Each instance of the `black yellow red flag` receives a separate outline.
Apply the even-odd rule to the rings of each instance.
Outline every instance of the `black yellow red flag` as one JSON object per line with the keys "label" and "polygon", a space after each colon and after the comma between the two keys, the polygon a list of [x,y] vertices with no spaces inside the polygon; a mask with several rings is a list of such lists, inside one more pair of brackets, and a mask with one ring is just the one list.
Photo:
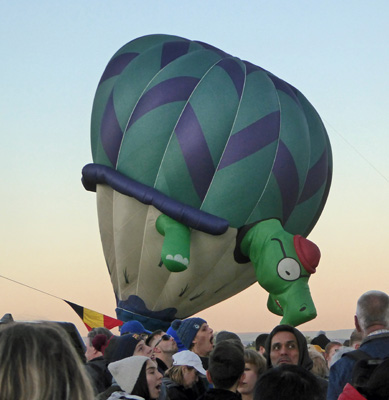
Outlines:
{"label": "black yellow red flag", "polygon": [[89,331],[93,329],[93,328],[102,327],[109,329],[122,325],[123,321],[110,317],[98,312],[91,310],[79,305],[66,300],[64,300],[67,304],[71,306],[72,308],[78,315],[82,320]]}

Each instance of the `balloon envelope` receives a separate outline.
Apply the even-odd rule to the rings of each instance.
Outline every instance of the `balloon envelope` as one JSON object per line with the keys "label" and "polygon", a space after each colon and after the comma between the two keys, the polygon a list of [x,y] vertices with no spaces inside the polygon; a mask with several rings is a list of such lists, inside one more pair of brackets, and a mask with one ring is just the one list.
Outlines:
{"label": "balloon envelope", "polygon": [[[252,264],[240,264],[233,259],[237,229],[255,222],[272,218],[279,219],[286,231],[306,237],[316,224],[328,196],[332,172],[332,156],[328,137],[321,119],[311,104],[297,89],[262,68],[241,60],[207,44],[169,35],[150,35],[133,40],[121,48],[110,60],[98,85],[92,111],[91,142],[94,163],[83,168],[83,179],[86,189],[96,190],[100,230],[104,252],[119,307],[140,315],[164,321],[186,317],[221,301],[243,290],[257,280]],[[161,212],[191,228],[190,266],[186,271],[171,274],[160,262],[163,237],[155,230],[155,222]]]}

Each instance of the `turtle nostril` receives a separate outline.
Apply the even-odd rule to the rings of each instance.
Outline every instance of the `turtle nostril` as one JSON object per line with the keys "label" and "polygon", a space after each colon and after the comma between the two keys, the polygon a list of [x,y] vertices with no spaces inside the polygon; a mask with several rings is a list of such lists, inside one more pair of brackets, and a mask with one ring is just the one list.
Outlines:
{"label": "turtle nostril", "polygon": [[306,307],[305,306],[299,309],[301,310],[298,311],[302,312],[306,310]]}

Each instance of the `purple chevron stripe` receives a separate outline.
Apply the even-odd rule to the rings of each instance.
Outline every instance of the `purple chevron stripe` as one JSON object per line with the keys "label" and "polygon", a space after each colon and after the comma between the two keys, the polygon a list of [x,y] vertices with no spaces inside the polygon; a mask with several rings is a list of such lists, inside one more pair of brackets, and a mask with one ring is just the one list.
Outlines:
{"label": "purple chevron stripe", "polygon": [[188,104],[185,109],[175,129],[175,132],[179,143],[195,189],[200,199],[203,200],[207,192],[210,183],[214,174],[215,169],[212,158],[201,127],[195,113],[190,104]]}
{"label": "purple chevron stripe", "polygon": [[282,91],[290,96],[296,103],[301,109],[301,105],[296,95],[296,94],[289,84],[275,76],[269,73],[269,77],[273,83],[276,89]]}
{"label": "purple chevron stripe", "polygon": [[113,94],[112,91],[108,101],[102,119],[100,132],[101,142],[105,152],[113,166],[116,166],[117,158],[123,135],[122,131],[118,122],[115,111],[113,101]]}
{"label": "purple chevron stripe", "polygon": [[266,116],[252,124],[230,137],[224,153],[218,168],[220,170],[249,156],[260,150],[269,144],[278,139],[279,135],[280,121],[280,112],[276,111]]}
{"label": "purple chevron stripe", "polygon": [[200,79],[192,77],[185,76],[183,77],[177,77],[166,80],[153,87],[142,96],[135,109],[129,123],[129,127],[145,114],[160,106],[177,101],[187,101]]}
{"label": "purple chevron stripe", "polygon": [[312,166],[308,172],[303,191],[299,199],[298,204],[302,203],[312,197],[322,186],[326,182],[327,178],[328,168],[328,157],[327,150],[326,148],[320,158],[315,165]]}
{"label": "purple chevron stripe", "polygon": [[102,76],[98,85],[101,85],[101,83],[108,79],[112,77],[120,74],[129,64],[134,59],[140,54],[138,53],[125,53],[116,57],[109,62]]}
{"label": "purple chevron stripe", "polygon": [[262,68],[251,63],[247,61],[243,61],[246,66],[246,75],[248,75],[254,72],[259,71],[263,71],[268,72]]}
{"label": "purple chevron stripe", "polygon": [[277,181],[281,194],[283,206],[283,217],[282,222],[285,223],[292,212],[298,200],[299,180],[297,169],[292,155],[284,143],[280,140],[275,163],[272,171]]}
{"label": "purple chevron stripe", "polygon": [[230,55],[222,50],[211,45],[201,41],[193,41],[196,43],[201,45],[204,49],[212,51],[222,57],[222,58],[229,57]]}
{"label": "purple chevron stripe", "polygon": [[216,66],[220,67],[225,70],[230,77],[236,89],[239,98],[240,98],[242,93],[245,79],[245,73],[240,66],[236,60],[229,58],[228,58],[221,60]]}
{"label": "purple chevron stripe", "polygon": [[180,57],[188,53],[189,48],[190,44],[190,41],[176,41],[172,42],[168,42],[163,45],[161,59],[161,69],[163,68],[171,62]]}

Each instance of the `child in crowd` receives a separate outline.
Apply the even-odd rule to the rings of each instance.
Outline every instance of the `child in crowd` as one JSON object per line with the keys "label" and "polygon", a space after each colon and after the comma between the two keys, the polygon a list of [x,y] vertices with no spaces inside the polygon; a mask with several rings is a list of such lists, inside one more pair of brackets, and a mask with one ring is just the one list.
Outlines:
{"label": "child in crowd", "polygon": [[233,340],[226,340],[217,344],[210,355],[209,362],[209,366],[207,372],[207,379],[215,387],[208,390],[200,399],[205,400],[240,400],[241,396],[237,391],[238,386],[244,373],[245,365],[243,348],[240,344]]}

